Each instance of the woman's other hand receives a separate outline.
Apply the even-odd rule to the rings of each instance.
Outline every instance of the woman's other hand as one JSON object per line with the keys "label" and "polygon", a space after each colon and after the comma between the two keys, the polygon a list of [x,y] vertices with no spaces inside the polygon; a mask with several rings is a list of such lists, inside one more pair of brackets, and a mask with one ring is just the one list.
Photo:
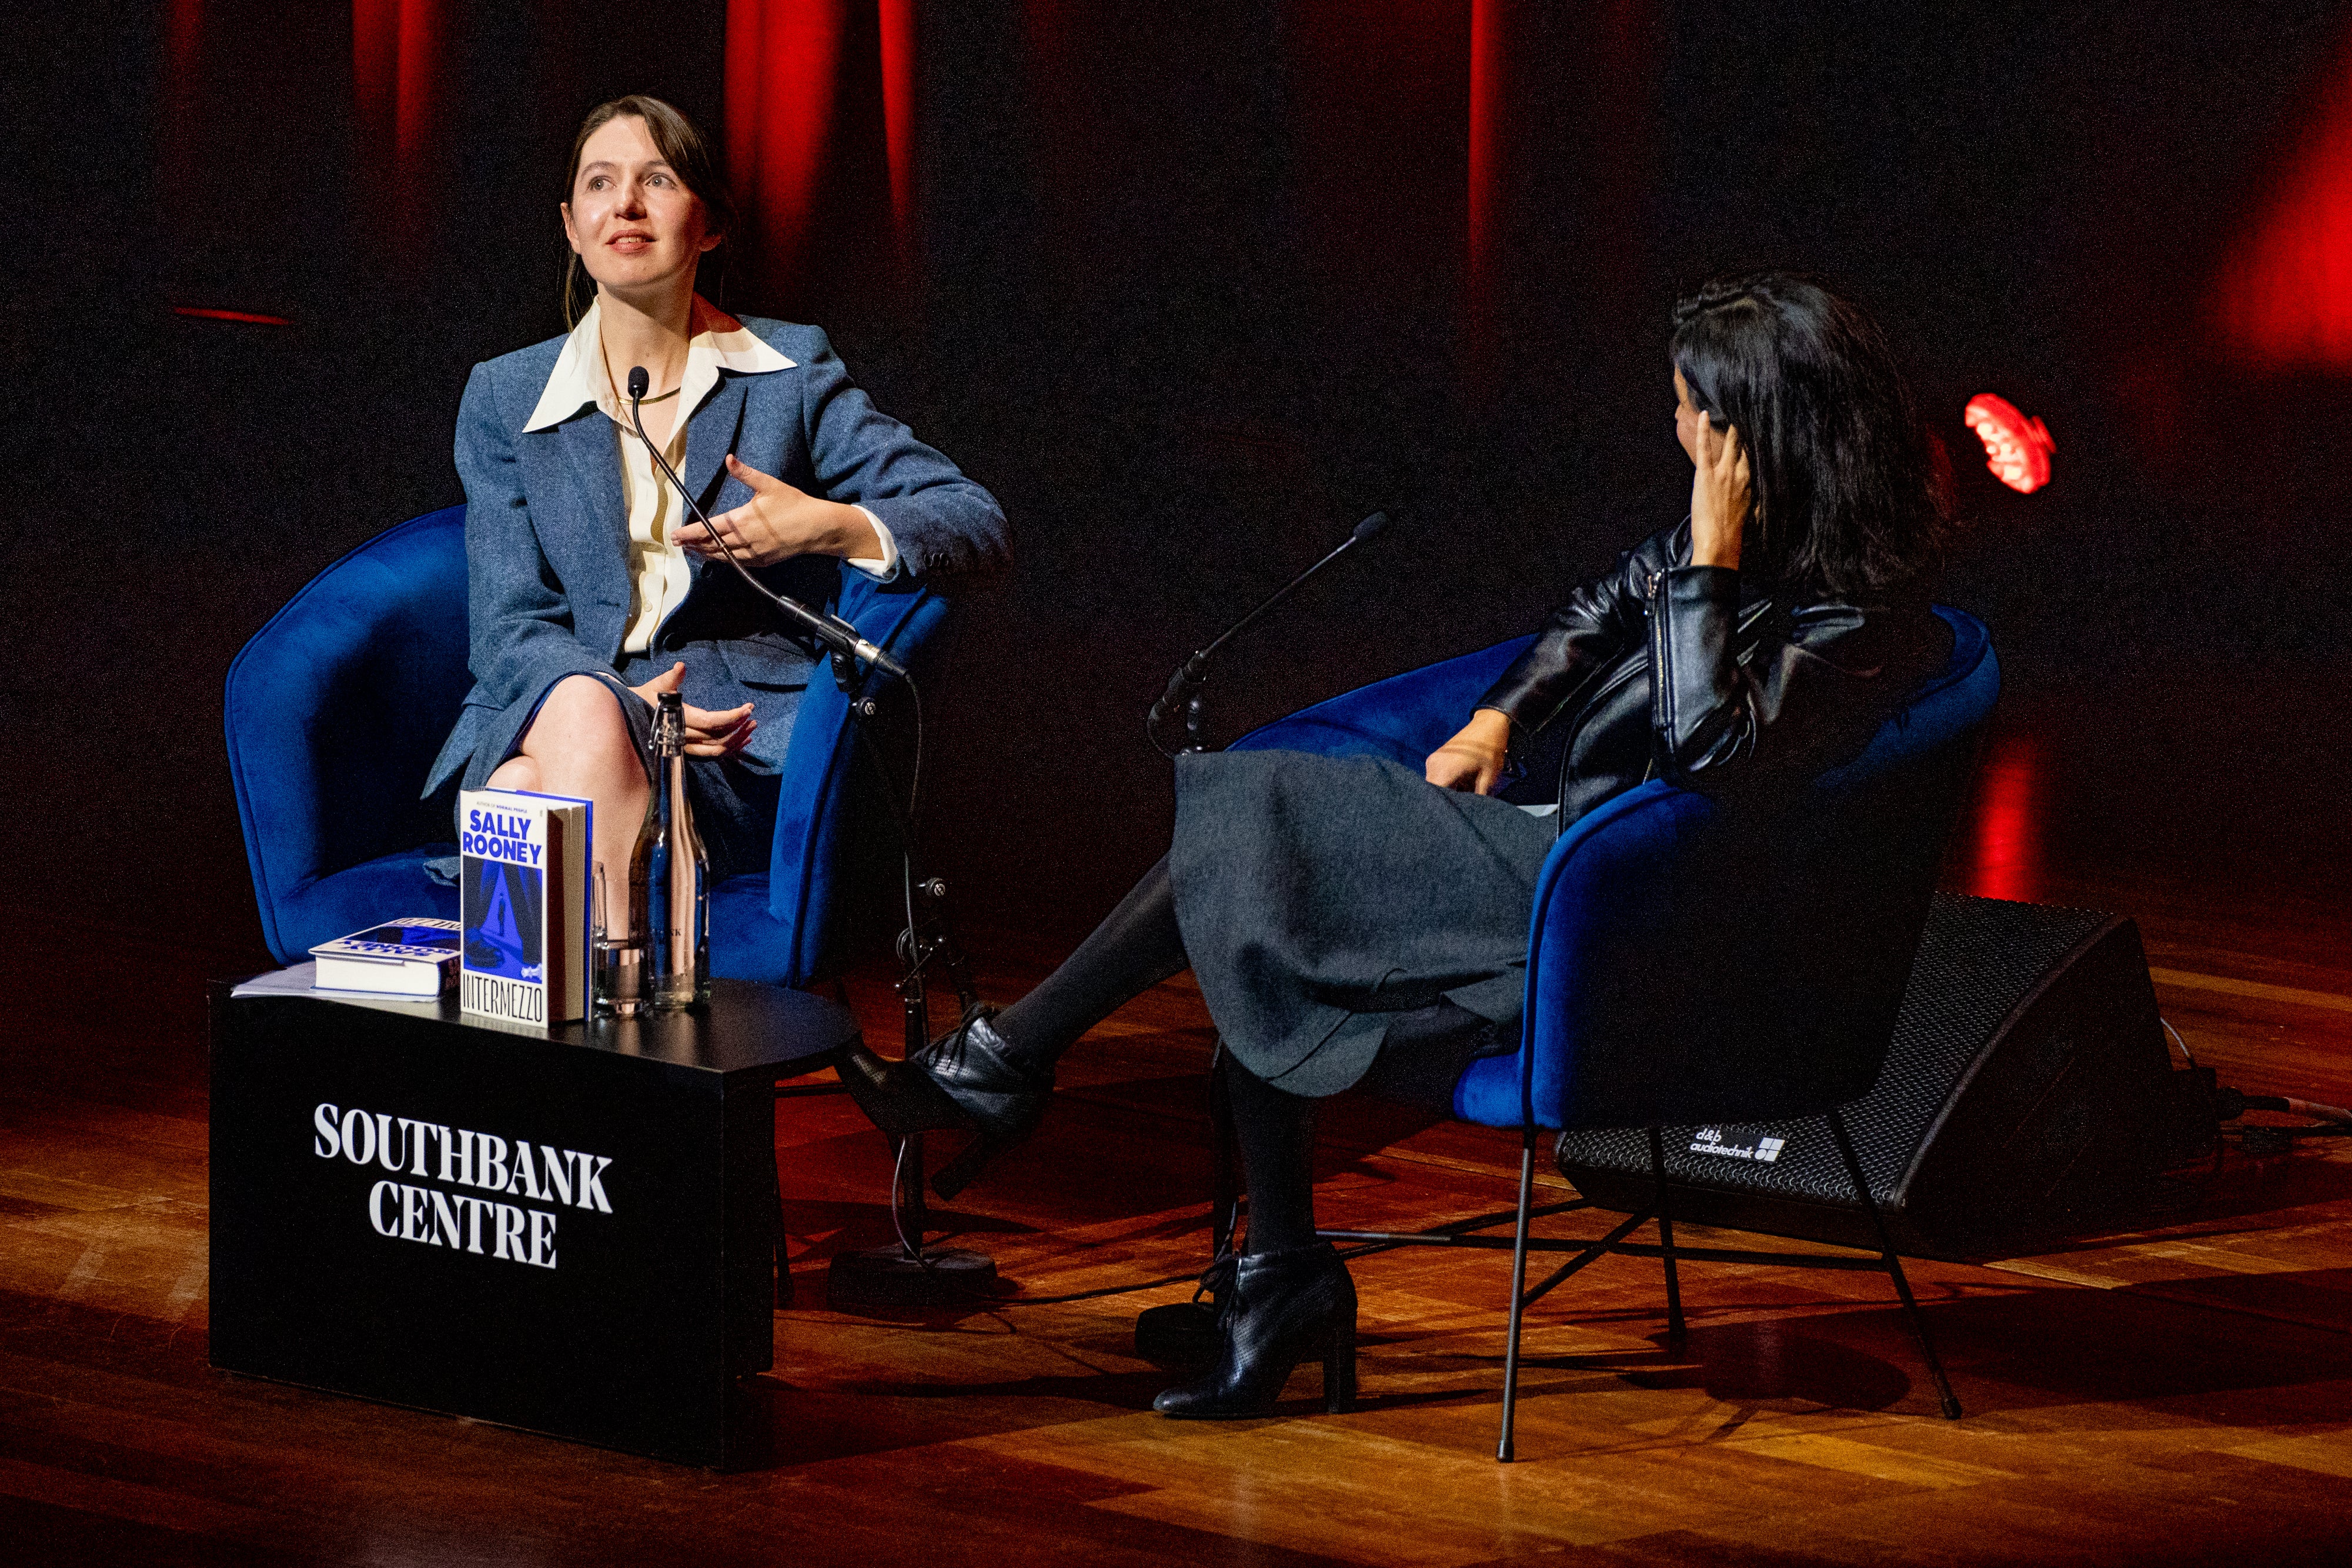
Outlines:
{"label": "woman's other hand", "polygon": [[1461,730],[1426,758],[1423,773],[1428,783],[1445,789],[1489,795],[1507,765],[1510,720],[1497,709],[1479,709]]}
{"label": "woman's other hand", "polygon": [[[732,710],[714,711],[682,704],[685,735],[684,751],[691,757],[719,758],[733,755],[743,747],[758,726],[749,703]],[[684,675],[684,663],[675,663],[670,669],[631,690],[651,706],[657,707],[660,695],[678,690]]]}
{"label": "woman's other hand", "polygon": [[[744,566],[764,566],[801,554],[824,554],[847,559],[878,559],[884,553],[881,542],[863,513],[855,507],[822,499],[742,463],[731,453],[725,458],[730,474],[752,489],[752,499],[709,520]],[[724,559],[720,544],[698,523],[675,530],[672,540],[684,549],[710,559]]]}
{"label": "woman's other hand", "polygon": [[1752,501],[1751,476],[1748,455],[1736,426],[1717,434],[1711,420],[1701,413],[1695,427],[1694,477],[1691,504],[1693,565],[1739,568],[1742,535]]}

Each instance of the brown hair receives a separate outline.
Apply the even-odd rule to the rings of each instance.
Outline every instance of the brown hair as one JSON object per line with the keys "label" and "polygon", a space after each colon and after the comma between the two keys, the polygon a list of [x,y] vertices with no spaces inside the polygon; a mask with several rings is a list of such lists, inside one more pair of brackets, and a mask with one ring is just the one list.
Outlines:
{"label": "brown hair", "polygon": [[[656,148],[689,193],[704,204],[708,231],[730,239],[739,218],[733,198],[719,173],[708,140],[691,120],[667,102],[647,95],[631,94],[598,105],[588,113],[576,134],[565,173],[562,201],[568,204],[577,179],[586,141],[593,133],[616,118],[641,118]],[[575,325],[586,308],[577,300],[577,286],[584,272],[578,254],[568,249],[562,290],[566,328]],[[726,245],[716,250],[722,283]],[[587,293],[592,302],[595,294],[592,281]]]}

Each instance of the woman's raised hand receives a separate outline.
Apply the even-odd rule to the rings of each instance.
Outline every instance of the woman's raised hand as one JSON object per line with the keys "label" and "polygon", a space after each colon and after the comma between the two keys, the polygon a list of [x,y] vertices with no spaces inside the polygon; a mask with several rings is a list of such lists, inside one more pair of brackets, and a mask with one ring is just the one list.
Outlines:
{"label": "woman's raised hand", "polygon": [[[739,561],[747,566],[764,566],[800,554],[823,554],[853,559],[877,558],[883,554],[881,543],[863,513],[854,507],[824,499],[748,465],[730,454],[725,458],[730,474],[752,489],[752,499],[709,519]],[[672,534],[678,547],[707,559],[723,559],[721,545],[700,524],[690,524]]]}
{"label": "woman's raised hand", "polygon": [[1691,504],[1693,565],[1739,568],[1744,527],[1752,503],[1751,475],[1748,455],[1737,426],[1717,434],[1710,419],[1702,413],[1696,421],[1694,477]]}
{"label": "woman's raised hand", "polygon": [[[685,728],[685,752],[690,756],[711,758],[726,757],[741,750],[757,727],[750,703],[734,709],[720,711],[705,710],[691,705],[681,705]],[[679,661],[668,670],[631,690],[650,705],[657,707],[660,695],[679,689],[686,665]]]}
{"label": "woman's raised hand", "polygon": [[1478,709],[1462,729],[1426,758],[1423,772],[1427,782],[1444,789],[1490,794],[1506,766],[1509,738],[1509,719],[1497,709]]}

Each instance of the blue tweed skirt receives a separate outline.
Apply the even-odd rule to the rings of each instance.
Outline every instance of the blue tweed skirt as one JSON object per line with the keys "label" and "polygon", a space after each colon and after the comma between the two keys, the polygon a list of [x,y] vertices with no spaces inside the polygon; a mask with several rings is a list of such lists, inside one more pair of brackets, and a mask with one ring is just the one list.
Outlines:
{"label": "blue tweed skirt", "polygon": [[[727,758],[687,758],[689,794],[696,828],[704,844],[714,884],[739,874],[769,871],[779,789],[775,769],[761,759],[740,752]],[[654,777],[653,708],[628,688],[653,679],[683,657],[688,665],[683,690],[687,701],[699,706],[710,705],[697,698],[697,661],[693,647],[625,654],[617,675],[604,675],[629,727],[650,780]],[[496,768],[516,754],[547,691],[527,703],[518,703],[502,714],[468,760],[460,777],[465,789],[480,789]],[[782,722],[788,735],[790,717],[797,706],[798,691],[765,690],[759,695],[762,728]]]}

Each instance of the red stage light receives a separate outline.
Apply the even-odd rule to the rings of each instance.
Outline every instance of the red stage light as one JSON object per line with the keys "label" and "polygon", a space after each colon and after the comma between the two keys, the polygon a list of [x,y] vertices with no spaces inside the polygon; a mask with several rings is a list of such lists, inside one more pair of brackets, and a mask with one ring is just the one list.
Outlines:
{"label": "red stage light", "polygon": [[1963,420],[1984,444],[1988,468],[2006,486],[2021,493],[2031,493],[2050,483],[2054,442],[2041,419],[2025,416],[2015,405],[1993,393],[1979,393],[1967,403]]}
{"label": "red stage light", "polygon": [[172,308],[173,313],[183,317],[272,326],[289,326],[293,324],[289,319],[273,315],[247,312],[222,308],[177,306]]}
{"label": "red stage light", "polygon": [[2006,732],[1991,737],[1983,760],[1972,822],[1964,839],[1967,862],[1962,890],[1975,896],[2029,902],[2047,896],[2042,847],[2043,821],[2042,758],[2033,736]]}

